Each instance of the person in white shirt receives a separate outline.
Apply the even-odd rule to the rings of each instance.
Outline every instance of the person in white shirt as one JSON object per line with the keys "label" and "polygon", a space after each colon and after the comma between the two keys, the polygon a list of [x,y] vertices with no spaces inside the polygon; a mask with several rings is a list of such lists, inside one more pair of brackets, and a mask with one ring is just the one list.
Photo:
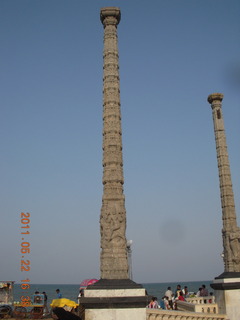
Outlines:
{"label": "person in white shirt", "polygon": [[166,293],[165,291],[165,296],[168,297],[168,303],[170,308],[173,309],[173,296],[174,296],[172,291],[170,286],[169,288],[168,286]]}

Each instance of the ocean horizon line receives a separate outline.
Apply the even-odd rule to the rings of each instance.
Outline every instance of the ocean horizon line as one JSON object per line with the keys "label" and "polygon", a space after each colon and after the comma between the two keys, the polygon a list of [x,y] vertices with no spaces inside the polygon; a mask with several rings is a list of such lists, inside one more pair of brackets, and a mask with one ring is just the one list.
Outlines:
{"label": "ocean horizon line", "polygon": [[[146,284],[161,284],[168,283],[172,283],[195,282],[209,282],[214,280],[213,279],[209,280],[183,280],[173,281],[175,280],[167,281],[159,281],[141,282],[133,280],[131,281],[137,282],[135,283]],[[33,285],[80,285],[80,284],[84,279],[77,283],[56,283],[50,283],[44,282],[46,283],[31,282],[28,284]],[[15,285],[20,285],[23,283],[21,282],[14,282]],[[85,278],[88,279],[93,279],[91,278]],[[98,280],[100,280],[99,278]]]}

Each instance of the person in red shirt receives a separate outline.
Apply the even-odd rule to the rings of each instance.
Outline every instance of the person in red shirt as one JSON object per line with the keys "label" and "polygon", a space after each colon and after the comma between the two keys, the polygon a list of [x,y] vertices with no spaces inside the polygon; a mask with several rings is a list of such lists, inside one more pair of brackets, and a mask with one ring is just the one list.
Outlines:
{"label": "person in red shirt", "polygon": [[178,300],[183,301],[185,301],[185,299],[183,295],[183,293],[181,290],[179,294]]}

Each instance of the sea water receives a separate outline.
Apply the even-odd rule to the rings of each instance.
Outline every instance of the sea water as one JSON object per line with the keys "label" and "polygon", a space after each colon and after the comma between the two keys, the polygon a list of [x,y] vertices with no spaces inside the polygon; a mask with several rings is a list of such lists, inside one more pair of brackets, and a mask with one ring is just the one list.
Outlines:
{"label": "sea water", "polygon": [[[30,284],[30,288],[28,291],[21,289],[21,284],[14,284],[14,301],[21,301],[21,296],[29,295],[31,299],[33,295],[37,290],[41,294],[44,290],[48,297],[48,305],[50,305],[53,299],[57,299],[56,289],[59,289],[62,294],[62,298],[66,298],[77,302],[77,298],[79,293],[80,284]],[[148,294],[157,297],[159,302],[160,301],[168,287],[170,286],[173,292],[175,292],[177,286],[179,283],[183,289],[186,285],[189,292],[197,292],[200,287],[204,284],[210,293],[212,290],[210,286],[211,281],[204,281],[179,282],[155,283],[143,283],[142,286],[146,289]]]}

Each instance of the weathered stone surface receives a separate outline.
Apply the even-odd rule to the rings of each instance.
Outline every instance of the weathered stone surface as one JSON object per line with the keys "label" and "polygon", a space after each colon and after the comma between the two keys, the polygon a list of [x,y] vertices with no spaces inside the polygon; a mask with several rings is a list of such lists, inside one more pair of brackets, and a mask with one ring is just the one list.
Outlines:
{"label": "weathered stone surface", "polygon": [[221,199],[223,227],[222,232],[224,253],[224,272],[240,272],[240,230],[237,225],[233,190],[232,185],[230,169],[224,125],[222,110],[222,106],[223,94],[219,93],[209,94],[208,101],[211,105],[212,109],[217,156],[219,175]]}
{"label": "weathered stone surface", "polygon": [[123,173],[122,146],[121,114],[120,105],[119,59],[118,54],[117,26],[120,21],[120,9],[113,7],[101,8],[100,18],[104,28],[104,43],[103,58],[104,62],[103,71],[103,187],[104,185],[100,220],[101,242],[101,279],[128,279],[128,266],[126,244],[126,219],[125,200],[123,192],[123,186],[124,182]]}

